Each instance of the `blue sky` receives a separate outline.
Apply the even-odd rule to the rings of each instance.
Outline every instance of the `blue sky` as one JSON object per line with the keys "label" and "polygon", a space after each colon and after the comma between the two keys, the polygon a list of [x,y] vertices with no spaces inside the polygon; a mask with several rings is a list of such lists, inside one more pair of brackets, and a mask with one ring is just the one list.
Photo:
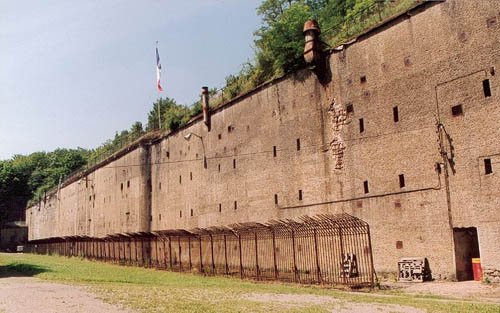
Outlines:
{"label": "blue sky", "polygon": [[0,0],[0,160],[9,158],[15,154],[26,154],[37,151],[50,151],[58,147],[73,148],[79,147],[94,148],[113,136],[115,132],[127,129],[137,120],[144,123],[155,99],[159,97],[156,87],[155,41],[159,40],[162,74],[163,96],[173,97],[178,103],[190,104],[197,100],[202,86],[221,87],[227,75],[238,72],[242,64],[253,57],[253,32],[261,25],[256,10],[261,0],[190,0],[186,1],[156,0],[133,1],[129,0],[44,0]]}

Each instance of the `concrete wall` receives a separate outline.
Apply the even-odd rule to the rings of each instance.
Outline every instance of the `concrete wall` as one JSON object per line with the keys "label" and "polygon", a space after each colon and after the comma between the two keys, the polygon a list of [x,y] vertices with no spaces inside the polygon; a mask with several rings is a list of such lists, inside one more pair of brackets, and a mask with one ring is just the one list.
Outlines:
{"label": "concrete wall", "polygon": [[[303,70],[276,81],[212,111],[210,132],[200,119],[180,130],[135,150],[88,175],[94,188],[73,183],[61,190],[62,201],[39,210],[31,209],[30,239],[79,234],[102,236],[112,233],[215,226],[250,221],[264,221],[330,212],[347,212],[367,221],[371,226],[375,265],[377,272],[395,272],[399,257],[427,256],[434,278],[452,278],[455,274],[453,227],[477,227],[483,267],[500,270],[499,170],[500,150],[497,118],[500,108],[500,1],[449,0],[443,3],[426,4],[357,38],[356,42],[335,51],[328,57],[329,82],[321,83],[310,70]],[[493,174],[484,174],[484,158],[492,160]],[[485,79],[490,80],[491,96],[485,97],[482,86]],[[462,104],[463,114],[454,116],[450,107]],[[393,107],[397,107],[399,120],[394,122]],[[400,187],[400,175],[404,175],[405,187]],[[364,119],[364,131],[360,133],[360,119]],[[188,133],[193,133],[189,140],[184,139]]]}

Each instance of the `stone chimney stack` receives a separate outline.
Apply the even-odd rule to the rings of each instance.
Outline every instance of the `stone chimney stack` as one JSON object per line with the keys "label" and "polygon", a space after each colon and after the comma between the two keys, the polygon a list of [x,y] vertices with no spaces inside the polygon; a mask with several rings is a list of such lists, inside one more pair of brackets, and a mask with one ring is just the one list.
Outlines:
{"label": "stone chimney stack", "polygon": [[209,131],[210,131],[210,122],[209,103],[209,98],[208,87],[202,87],[202,102],[203,116],[203,120]]}
{"label": "stone chimney stack", "polygon": [[321,46],[321,42],[319,36],[321,32],[319,27],[317,21],[313,20],[305,21],[303,33],[305,37],[304,58],[307,64],[312,65],[317,65],[321,64],[322,56]]}

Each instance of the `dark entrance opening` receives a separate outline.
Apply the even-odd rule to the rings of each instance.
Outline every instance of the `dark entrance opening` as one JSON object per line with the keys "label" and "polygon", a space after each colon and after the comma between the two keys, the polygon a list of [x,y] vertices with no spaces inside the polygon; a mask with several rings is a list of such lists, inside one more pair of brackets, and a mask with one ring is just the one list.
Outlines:
{"label": "dark entrance opening", "polygon": [[457,280],[460,281],[473,280],[472,258],[479,258],[480,256],[478,238],[477,231],[476,227],[472,227],[468,228],[453,228],[455,251],[456,266],[457,276]]}

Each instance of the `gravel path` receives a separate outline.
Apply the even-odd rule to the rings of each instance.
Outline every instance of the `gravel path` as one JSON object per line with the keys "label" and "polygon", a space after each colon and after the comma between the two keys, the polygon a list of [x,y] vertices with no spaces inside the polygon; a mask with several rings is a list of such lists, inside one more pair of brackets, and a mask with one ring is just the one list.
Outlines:
{"label": "gravel path", "polygon": [[95,313],[107,312],[114,313],[132,313],[133,311],[114,306],[103,302],[80,287],[48,282],[36,278],[28,277],[10,277],[6,278],[0,278],[0,313],[58,313],[62,312],[81,313],[86,313],[90,312]]}

